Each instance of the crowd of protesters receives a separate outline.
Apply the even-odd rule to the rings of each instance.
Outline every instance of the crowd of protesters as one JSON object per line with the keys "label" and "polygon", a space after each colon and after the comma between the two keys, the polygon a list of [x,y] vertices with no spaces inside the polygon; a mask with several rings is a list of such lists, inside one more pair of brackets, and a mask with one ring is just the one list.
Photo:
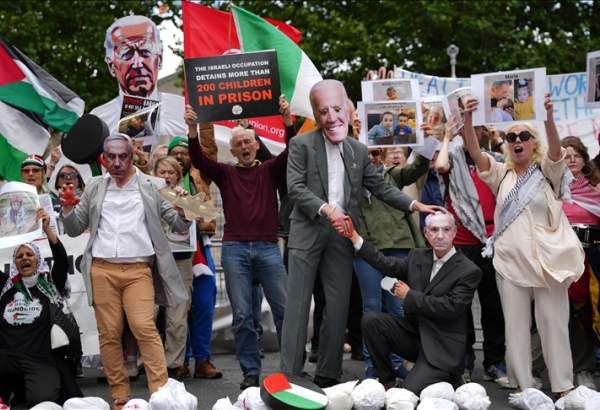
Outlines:
{"label": "crowd of protesters", "polygon": [[[438,141],[434,155],[401,146],[370,150],[356,138],[361,126],[342,82],[322,80],[309,92],[315,123],[311,131],[298,135],[284,95],[278,103],[286,128],[285,149],[274,157],[254,130],[243,122],[231,130],[230,150],[234,163],[219,162],[212,123],[197,123],[197,113],[188,105],[182,119],[188,127],[188,136],[171,135],[167,144],[156,144],[149,154],[127,135],[115,133],[104,140],[102,159],[105,174],[84,182],[76,166],[68,163],[55,170],[55,184],[48,188],[50,171],[43,157],[32,154],[21,163],[22,181],[35,187],[40,195],[50,192],[61,230],[73,237],[90,232],[80,268],[97,323],[103,371],[110,387],[114,408],[120,409],[130,397],[128,357],[132,351],[136,370],[138,348],[151,394],[172,378],[220,379],[223,373],[211,359],[211,337],[217,289],[209,238],[216,232],[216,220],[187,218],[185,210],[162,198],[152,177],[159,177],[179,196],[202,194],[212,202],[210,184],[218,186],[224,213],[221,264],[231,309],[235,351],[241,367],[241,389],[261,384],[260,323],[256,308],[265,296],[272,314],[281,350],[281,371],[303,378],[306,358],[317,363],[313,382],[323,388],[340,383],[347,340],[354,360],[365,360],[365,378],[378,378],[387,388],[400,384],[417,394],[428,385],[443,380],[456,385],[470,382],[475,366],[475,324],[471,306],[476,291],[480,302],[484,378],[517,391],[541,386],[540,367],[532,365],[536,346],[540,345],[552,392],[561,396],[581,384],[593,389],[600,318],[598,308],[600,261],[594,240],[600,226],[600,173],[583,142],[574,135],[560,140],[553,118],[553,102],[546,96],[545,143],[540,130],[525,122],[510,126],[504,133],[473,124],[472,117],[480,102],[470,96],[464,99],[465,123],[457,132],[451,117],[444,128],[439,110],[426,111],[423,132]],[[67,255],[44,209],[37,212],[54,258],[51,270],[33,242],[16,246],[9,272],[0,278],[0,381],[0,397],[4,403],[23,401],[29,405],[48,400],[60,403],[82,394],[74,378],[80,371],[81,347],[77,326],[68,308]],[[173,253],[167,240],[170,233],[197,232],[195,252]],[[323,323],[314,325],[313,348],[307,358],[308,322],[313,298]],[[67,338],[60,343],[53,327],[60,315]],[[164,306],[163,321],[156,319],[156,305]],[[53,168],[61,154],[55,149],[50,157]],[[396,278],[387,290],[381,288],[387,277]],[[363,344],[357,324],[362,316]]]}

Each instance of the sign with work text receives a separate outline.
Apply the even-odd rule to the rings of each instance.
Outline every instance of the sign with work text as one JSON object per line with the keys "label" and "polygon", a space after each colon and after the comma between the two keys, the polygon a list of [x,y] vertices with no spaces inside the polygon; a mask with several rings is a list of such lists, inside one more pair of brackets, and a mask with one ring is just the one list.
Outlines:
{"label": "sign with work text", "polygon": [[210,122],[224,120],[232,120],[272,115],[278,113],[280,90],[280,86],[276,51],[266,51],[189,59],[185,59],[185,69],[186,87],[190,103],[198,115],[198,120],[202,122]]}

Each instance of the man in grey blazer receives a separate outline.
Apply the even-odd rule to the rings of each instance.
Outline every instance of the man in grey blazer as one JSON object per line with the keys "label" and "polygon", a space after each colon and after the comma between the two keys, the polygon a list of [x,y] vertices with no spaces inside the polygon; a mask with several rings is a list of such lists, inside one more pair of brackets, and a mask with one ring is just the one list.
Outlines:
{"label": "man in grey blazer", "polygon": [[326,313],[321,327],[319,357],[314,382],[323,388],[337,383],[342,371],[343,340],[346,322],[353,269],[353,249],[351,243],[337,234],[332,224],[343,223],[346,214],[356,221],[360,213],[359,207],[364,188],[393,207],[407,211],[433,212],[438,208],[425,205],[411,199],[394,186],[387,184],[369,159],[367,147],[354,139],[347,138],[349,117],[346,91],[342,83],[334,80],[323,80],[314,85],[310,92],[311,103],[318,130],[293,138],[289,146],[287,178],[289,196],[294,206],[291,216],[291,225],[289,238],[288,295],[282,332],[281,368],[287,374],[298,375],[302,373],[303,368],[308,318],[314,282],[318,276],[323,284],[326,301]]}
{"label": "man in grey blazer", "polygon": [[129,378],[123,361],[122,338],[125,315],[131,330],[138,343],[145,367],[150,393],[154,392],[168,381],[164,350],[154,322],[154,311],[155,299],[157,304],[175,305],[187,301],[188,293],[174,260],[161,224],[161,217],[175,230],[186,230],[190,223],[178,214],[169,203],[160,197],[155,186],[133,166],[133,149],[131,139],[122,133],[107,137],[104,143],[103,160],[108,173],[94,178],[88,183],[79,203],[74,207],[66,203],[62,193],[64,227],[67,234],[77,236],[89,228],[90,236],[81,263],[89,303],[94,306],[100,342],[100,349],[105,375],[110,386],[115,408],[119,408],[129,400]]}

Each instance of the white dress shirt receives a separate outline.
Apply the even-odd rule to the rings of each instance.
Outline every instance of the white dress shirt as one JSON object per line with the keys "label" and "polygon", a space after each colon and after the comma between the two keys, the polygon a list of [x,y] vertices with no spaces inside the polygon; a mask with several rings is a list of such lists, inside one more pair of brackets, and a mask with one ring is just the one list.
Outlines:
{"label": "white dress shirt", "polygon": [[92,256],[104,259],[114,263],[128,263],[144,261],[148,261],[155,252],[145,221],[145,213],[138,181],[138,172],[136,168],[136,172],[123,187],[119,188],[109,174],[104,175],[109,181],[103,204],[97,233],[92,248]]}
{"label": "white dress shirt", "polygon": [[431,273],[430,278],[430,282],[432,281],[442,267],[456,252],[455,248],[453,246],[442,258],[438,258],[435,253],[435,251],[431,253],[433,253],[433,264]]}
{"label": "white dress shirt", "polygon": [[[344,205],[344,185],[345,171],[342,156],[343,141],[335,145],[333,144],[323,135],[326,150],[328,174],[328,204],[341,210],[341,212],[345,212]],[[325,203],[319,210],[320,214]]]}

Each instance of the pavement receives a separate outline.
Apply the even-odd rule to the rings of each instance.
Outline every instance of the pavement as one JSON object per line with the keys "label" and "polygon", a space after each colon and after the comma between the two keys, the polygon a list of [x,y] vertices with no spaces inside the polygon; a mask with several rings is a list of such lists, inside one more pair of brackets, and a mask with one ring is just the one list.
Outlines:
{"label": "pavement", "polygon": [[[220,398],[229,397],[234,403],[240,393],[239,384],[242,378],[238,362],[234,354],[221,354],[213,356],[213,363],[224,372],[223,378],[218,380],[184,379],[186,390],[198,397],[198,410],[211,410],[214,403]],[[477,352],[478,360],[473,377],[473,381],[481,384],[485,387],[492,402],[491,410],[497,410],[512,409],[508,404],[508,394],[513,390],[503,389],[494,383],[483,380],[483,371],[480,366],[481,360],[481,352]],[[79,381],[85,396],[98,396],[108,401],[110,397],[107,383],[98,383],[91,372],[86,369],[87,376]],[[363,363],[350,360],[350,355],[346,354],[344,358],[342,381],[359,380],[363,373]],[[142,374],[137,380],[131,382],[131,397],[149,400],[145,378]],[[278,371],[279,365],[279,352],[266,353],[263,362],[263,376]],[[315,364],[307,363],[305,370],[313,376],[315,369]]]}

